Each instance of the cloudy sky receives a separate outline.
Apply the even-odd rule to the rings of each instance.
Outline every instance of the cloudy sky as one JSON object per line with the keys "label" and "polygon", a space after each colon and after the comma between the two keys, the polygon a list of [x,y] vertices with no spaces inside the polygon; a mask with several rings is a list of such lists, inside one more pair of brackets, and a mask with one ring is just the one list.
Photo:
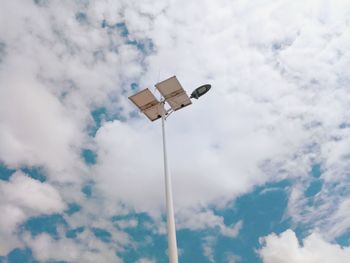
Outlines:
{"label": "cloudy sky", "polygon": [[0,262],[97,262],[154,263],[167,261],[163,170],[160,121],[151,123],[135,109],[127,97],[146,87],[155,92],[154,84],[175,74],[188,93],[201,84],[213,84],[209,94],[168,118],[167,125],[169,158],[173,182],[174,200],[180,262],[255,263],[350,263],[350,2],[346,0],[271,1],[223,0],[212,1],[134,0],[33,0],[0,0]]}

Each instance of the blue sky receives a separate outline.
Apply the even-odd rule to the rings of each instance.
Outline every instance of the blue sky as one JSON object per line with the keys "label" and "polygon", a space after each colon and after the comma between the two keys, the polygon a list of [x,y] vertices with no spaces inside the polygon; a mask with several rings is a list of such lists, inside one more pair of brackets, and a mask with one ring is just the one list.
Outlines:
{"label": "blue sky", "polygon": [[[288,201],[287,196],[288,186],[291,184],[287,181],[281,181],[281,182],[269,184],[256,188],[253,192],[243,195],[223,209],[215,209],[215,213],[223,217],[226,224],[231,224],[242,219],[245,223],[241,230],[239,235],[235,238],[224,237],[217,233],[217,229],[212,229],[200,231],[192,231],[185,229],[178,231],[178,241],[181,252],[180,262],[191,262],[195,261],[210,262],[203,252],[202,242],[208,237],[213,238],[213,255],[215,262],[229,262],[228,258],[232,253],[241,258],[241,262],[262,262],[255,250],[261,247],[258,240],[260,236],[266,235],[272,232],[280,233],[289,228],[290,224],[289,220],[282,217]],[[160,262],[166,261],[166,236],[163,234],[156,234],[143,226],[148,223],[153,225],[154,221],[146,214],[129,214],[121,216],[116,215],[110,219],[115,222],[119,220],[128,220],[133,219],[139,222],[138,227],[127,228],[126,231],[135,241],[140,243],[137,248],[129,248],[119,254],[125,262],[135,262],[139,258],[146,256]],[[60,238],[56,228],[63,226],[65,229],[65,236],[68,238],[74,238],[82,232],[86,230],[84,226],[71,229],[67,225],[65,219],[59,214],[50,214],[52,215],[34,217],[30,218],[20,226],[21,231],[28,231],[34,237],[43,233],[48,233],[54,239]],[[18,248],[11,251],[7,256],[8,262],[31,262],[35,261],[32,252],[29,248]],[[95,236],[105,242],[111,242],[111,236],[109,232],[101,228],[90,228]],[[81,208],[77,203],[70,203],[65,213],[66,217],[78,212]],[[82,191],[87,197],[91,197],[91,187],[85,186]],[[4,167],[2,167],[2,174],[6,173]]]}
{"label": "blue sky", "polygon": [[207,95],[167,119],[168,152],[173,184],[175,214],[180,262],[255,263],[307,263],[350,262],[350,193],[349,189],[350,99],[349,4],[346,0],[313,0],[306,3],[285,0],[271,1],[200,1],[142,1],[38,0],[25,2],[15,0],[0,4],[0,209],[0,262],[128,262],[144,263],[167,262],[167,248],[161,129],[159,122],[150,123],[128,100],[129,96],[147,87],[158,96],[154,84],[175,74],[188,94],[199,85],[210,83],[213,87]]}

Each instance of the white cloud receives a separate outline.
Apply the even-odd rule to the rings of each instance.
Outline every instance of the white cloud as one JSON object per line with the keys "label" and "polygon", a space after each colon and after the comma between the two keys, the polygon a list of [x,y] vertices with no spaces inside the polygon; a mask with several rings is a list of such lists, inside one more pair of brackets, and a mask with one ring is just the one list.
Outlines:
{"label": "white cloud", "polygon": [[[98,146],[98,162],[95,172],[100,176],[97,178],[97,186],[103,194],[114,200],[119,200],[139,210],[143,209],[149,211],[163,199],[163,194],[161,182],[162,179],[161,174],[162,168],[160,160],[161,156],[159,151],[156,150],[157,134],[153,134],[154,128],[138,124],[135,128],[115,120],[114,122],[105,124],[98,132],[96,136],[96,142]],[[147,153],[147,158],[140,158],[139,154],[142,149]],[[137,131],[143,130],[143,134]]]}
{"label": "white cloud", "polygon": [[134,228],[138,226],[138,220],[136,219],[131,219],[127,220],[119,220],[115,222],[115,226],[116,225],[121,229]]}
{"label": "white cloud", "polygon": [[350,247],[342,247],[337,244],[327,243],[318,232],[313,233],[303,240],[303,245],[300,245],[295,233],[291,230],[287,230],[279,235],[271,234],[261,240],[263,247],[259,252],[262,258],[264,263],[329,263],[334,262],[345,263],[350,261]]}
{"label": "white cloud", "polygon": [[28,218],[34,216],[42,214],[59,213],[65,209],[65,205],[57,189],[46,183],[42,183],[38,181],[26,176],[20,172],[18,172],[11,176],[10,182],[0,181],[0,208],[4,215],[0,219],[0,255],[6,255],[12,248],[21,244],[17,239],[16,234],[16,228]]}
{"label": "white cloud", "polygon": [[19,223],[23,221],[26,217],[25,213],[19,208],[15,206],[2,204],[0,207],[2,211],[4,216],[1,217],[0,222],[0,255],[3,256],[7,255],[8,252],[12,250],[12,249],[21,245],[14,232]]}
{"label": "white cloud", "polygon": [[[79,141],[80,132],[67,110],[62,106],[57,98],[39,81],[38,76],[44,67],[50,64],[57,65],[57,61],[53,60],[51,52],[45,52],[47,48],[41,39],[28,32],[31,28],[46,37],[50,37],[50,29],[46,27],[45,16],[41,17],[34,5],[30,4],[22,7],[26,14],[14,11],[18,9],[15,1],[4,5],[1,12],[1,19],[7,21],[0,24],[9,24],[11,29],[2,29],[2,38],[6,46],[6,55],[0,73],[1,92],[0,115],[2,120],[0,124],[1,130],[0,142],[2,146],[0,152],[0,159],[8,165],[12,166],[29,165],[42,165],[54,172],[59,172],[62,178],[64,171],[74,162],[79,163],[71,147],[75,147],[73,141]],[[44,25],[36,27],[38,23]]]}
{"label": "white cloud", "polygon": [[72,239],[62,238],[58,240],[54,240],[50,235],[44,233],[33,238],[28,235],[24,237],[26,243],[33,251],[34,256],[39,260],[46,262],[55,260],[58,261],[81,262],[123,262],[116,255],[115,251],[111,245],[108,245],[97,239],[92,234],[86,235],[84,232],[78,242]]}
{"label": "white cloud", "polygon": [[1,187],[2,199],[6,199],[7,203],[15,204],[22,208],[26,210],[33,211],[40,213],[50,213],[61,212],[65,207],[61,197],[57,189],[46,183],[42,183],[36,180],[26,176],[18,171],[11,177],[9,182],[2,182]]}
{"label": "white cloud", "polygon": [[210,262],[215,262],[214,255],[214,250],[213,246],[215,245],[216,241],[216,237],[210,236],[204,237],[202,247],[204,255],[207,257]]}
{"label": "white cloud", "polygon": [[28,240],[36,258],[43,261],[54,260],[59,260],[76,261],[80,257],[80,253],[79,249],[76,244],[73,240],[66,239],[66,240],[61,239],[56,241],[51,238],[49,234],[44,233],[37,236],[33,239],[27,236]]}
{"label": "white cloud", "polygon": [[[24,5],[20,1],[3,4],[1,11],[2,36],[0,40],[5,44],[5,56],[0,73],[1,92],[0,107],[1,126],[0,142],[2,146],[0,152],[0,160],[9,166],[36,165],[47,167],[49,171],[49,177],[63,181],[78,181],[84,173],[84,167],[79,157],[80,149],[86,142],[87,135],[85,130],[88,123],[92,122],[90,115],[91,108],[103,105],[115,112],[122,104],[110,106],[109,98],[119,96],[123,88],[121,84],[124,80],[135,79],[140,75],[142,68],[140,64],[140,53],[135,47],[125,44],[117,32],[111,35],[107,34],[107,30],[101,27],[102,21],[97,21],[94,7],[86,11],[91,12],[91,23],[85,26],[80,25],[74,16],[82,7],[73,3],[61,3],[57,1],[50,2],[47,6],[41,7],[29,2]],[[97,61],[94,57],[95,52],[100,52],[103,59]],[[118,54],[112,50],[118,49]],[[25,14],[19,10],[26,10]],[[114,73],[118,68],[118,74]]]}
{"label": "white cloud", "polygon": [[[63,170],[74,162],[80,163],[73,150],[72,152],[73,141],[78,139],[78,132],[75,125],[67,112],[60,104],[56,97],[49,93],[31,74],[37,74],[34,72],[29,73],[19,73],[15,71],[20,69],[17,65],[21,62],[16,59],[14,63],[8,66],[6,71],[0,71],[0,80],[2,87],[2,93],[0,110],[1,120],[1,129],[0,142],[2,146],[0,152],[0,157],[2,161],[11,166],[31,165],[41,165],[47,167],[49,171],[60,172],[60,176],[64,176]],[[30,63],[27,67],[36,67]],[[21,79],[17,75],[21,74]]]}
{"label": "white cloud", "polygon": [[[151,123],[142,118],[130,118],[129,113],[135,109],[127,100],[130,82],[138,82],[141,88],[150,87],[157,81],[175,74],[188,91],[207,81],[214,86],[208,95],[191,106],[173,115],[167,123],[170,165],[173,179],[175,205],[180,227],[194,228],[193,220],[182,211],[195,211],[202,227],[218,227],[222,235],[235,236],[238,230],[233,226],[225,226],[222,219],[206,210],[208,206],[224,206],[232,199],[251,190],[255,185],[284,178],[296,178],[304,184],[309,182],[305,177],[313,160],[322,162],[325,171],[321,178],[326,182],[317,199],[322,206],[310,209],[303,195],[305,185],[293,187],[289,209],[296,222],[320,222],[317,226],[328,229],[330,238],[339,235],[349,227],[346,213],[348,205],[345,201],[335,208],[330,205],[339,202],[331,183],[350,185],[347,177],[350,129],[339,130],[339,124],[348,123],[350,95],[348,91],[350,58],[349,53],[348,13],[350,9],[348,1],[261,1],[203,1],[199,4],[186,1],[156,1],[139,3],[139,1],[117,1],[64,2],[55,0],[39,6],[32,2],[14,1],[3,3],[0,12],[0,41],[5,46],[0,65],[0,162],[12,167],[37,165],[46,168],[48,180],[44,187],[60,180],[60,193],[65,200],[79,201],[84,208],[69,219],[69,223],[76,225],[94,223],[110,227],[107,222],[114,213],[133,211],[145,211],[157,217],[164,207],[161,144],[159,123]],[[42,213],[61,210],[53,202],[56,196],[50,191],[52,199],[41,204],[33,204],[37,194],[27,200],[22,194],[28,189],[21,189],[22,193],[5,193],[12,200],[2,208],[8,212],[2,221],[14,228],[17,222],[22,222],[29,212]],[[89,112],[102,105],[112,113],[117,113],[128,121],[105,122],[94,140],[87,136],[86,127],[93,122]],[[110,26],[124,21],[129,31],[129,40],[152,39],[155,52],[146,57],[136,46],[128,44],[117,29],[102,26],[103,19]],[[79,155],[85,145],[98,150],[98,164],[91,168],[85,167]],[[93,200],[86,200],[80,192],[82,180],[93,180]],[[77,11],[86,14],[86,23],[81,23],[76,18]],[[325,223],[319,215],[334,212],[332,217]],[[44,190],[35,183],[41,195]]]}
{"label": "white cloud", "polygon": [[152,259],[146,258],[142,258],[138,260],[137,259],[136,263],[155,263],[156,261]]}
{"label": "white cloud", "polygon": [[176,224],[179,230],[180,229],[184,228],[192,230],[202,230],[210,228],[219,230],[221,235],[233,238],[237,236],[244,222],[240,221],[230,226],[225,225],[223,217],[214,214],[213,211],[207,210],[209,211],[199,211],[187,209],[185,210],[181,210],[177,215],[177,220]]}
{"label": "white cloud", "polygon": [[[348,197],[349,198],[344,198],[340,200],[336,210],[330,217],[326,230],[330,237],[335,237],[339,236],[349,230],[350,224],[350,198]],[[334,225],[333,222],[337,222]]]}
{"label": "white cloud", "polygon": [[[179,1],[168,6],[161,15],[156,16],[149,32],[157,48],[157,53],[147,58],[149,69],[142,81],[145,87],[154,81],[160,69],[160,80],[175,73],[188,90],[204,82],[214,84],[211,93],[168,121],[170,161],[173,176],[176,207],[203,205],[210,203],[218,204],[249,190],[253,185],[283,177],[296,178],[305,185],[296,185],[302,198],[296,198],[297,206],[289,215],[301,223],[312,222],[326,230],[339,221],[333,217],[325,225],[324,216],[337,210],[333,205],[340,202],[333,188],[335,182],[339,184],[339,190],[350,182],[347,177],[349,149],[348,145],[349,129],[339,130],[339,126],[349,121],[347,106],[350,99],[348,89],[349,75],[346,71],[350,64],[348,49],[344,43],[349,42],[347,13],[350,7],[348,1],[311,1],[307,3],[285,1],[253,3],[248,4],[244,1],[227,2],[223,1],[215,2],[205,1],[195,8],[188,4],[183,10],[183,3]],[[303,195],[310,181],[307,177],[312,161],[322,162],[325,171],[321,179],[326,181],[315,204],[322,204],[311,209]],[[345,231],[349,226],[342,219],[343,223],[336,236]],[[307,220],[298,220],[298,214],[308,216]],[[134,23],[127,21],[132,28]],[[148,155],[145,150],[142,158]]]}
{"label": "white cloud", "polygon": [[[133,13],[133,19],[125,19],[132,36],[139,36],[138,23],[148,18],[143,34],[151,37],[155,44],[157,52],[147,58],[148,68],[146,74],[140,81],[144,88],[155,82],[160,69],[160,79],[176,73],[185,88],[189,89],[207,81],[213,84],[212,92],[194,105],[171,117],[168,122],[169,153],[171,169],[173,176],[175,207],[205,206],[211,203],[221,204],[250,189],[254,185],[273,179],[306,175],[312,160],[318,153],[310,153],[309,147],[313,143],[324,146],[341,123],[347,120],[346,107],[349,97],[343,88],[336,83],[337,74],[332,68],[336,67],[341,70],[344,66],[334,52],[335,46],[345,52],[346,48],[342,43],[347,37],[344,33],[344,24],[339,23],[346,18],[342,10],[348,6],[343,2],[339,2],[328,16],[319,10],[329,10],[315,2],[306,5],[284,1],[250,5],[240,1],[233,3],[204,1],[199,7],[180,9],[181,2],[173,3],[163,9],[162,13],[156,16],[144,16],[144,10],[135,17],[134,1],[125,7],[125,13]],[[105,124],[100,130],[96,142],[102,155],[96,172],[101,176],[96,180],[104,193],[123,198],[134,208],[150,210],[163,204],[161,184],[160,141],[159,127],[144,120],[137,122]],[[139,184],[128,184],[130,177]],[[115,192],[113,183],[122,186]],[[336,30],[339,34],[333,32],[335,25],[342,25]],[[322,123],[319,128],[313,127],[314,123]],[[286,171],[276,177],[276,171]],[[309,57],[307,63],[301,62],[305,57]],[[269,163],[266,171],[260,168]],[[307,47],[312,38],[312,49]],[[325,48],[326,43],[333,43],[329,48]],[[318,84],[312,84],[313,79],[319,80]],[[328,24],[321,23],[326,16]],[[326,155],[318,158],[323,159],[331,158]],[[129,139],[135,142],[131,148]],[[335,20],[335,13],[341,16]],[[332,89],[335,84],[339,89]]]}

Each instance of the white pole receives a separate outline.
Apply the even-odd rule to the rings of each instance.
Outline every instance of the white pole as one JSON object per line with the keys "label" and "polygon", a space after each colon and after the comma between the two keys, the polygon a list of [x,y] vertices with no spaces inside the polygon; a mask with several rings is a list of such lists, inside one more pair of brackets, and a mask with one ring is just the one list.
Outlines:
{"label": "white pole", "polygon": [[165,124],[165,115],[166,115],[165,111],[164,102],[161,102],[163,107],[162,120],[162,124],[163,146],[164,163],[165,183],[166,204],[167,214],[167,227],[168,241],[168,245],[169,263],[178,263],[178,257],[177,248],[176,235],[175,222],[173,204],[172,189],[171,178],[168,167],[167,154],[166,147]]}

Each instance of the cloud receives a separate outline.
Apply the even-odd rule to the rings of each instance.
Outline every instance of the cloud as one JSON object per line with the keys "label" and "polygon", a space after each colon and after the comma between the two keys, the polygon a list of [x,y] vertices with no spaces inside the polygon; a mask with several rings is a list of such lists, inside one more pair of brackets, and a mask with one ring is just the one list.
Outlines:
{"label": "cloud", "polygon": [[[328,10],[315,2],[305,5],[283,1],[255,6],[245,5],[242,1],[213,3],[206,1],[199,7],[178,8],[182,3],[174,3],[162,9],[161,13],[155,16],[145,9],[138,13],[133,2],[125,6],[125,14],[133,13],[132,18],[125,21],[131,36],[139,36],[139,22],[145,20],[146,25],[142,34],[150,36],[156,47],[156,52],[146,58],[147,72],[141,79],[141,86],[146,87],[155,81],[157,74],[162,79],[175,73],[187,90],[204,82],[213,83],[213,89],[209,95],[170,118],[167,124],[170,162],[173,180],[176,207],[196,206],[223,203],[261,183],[286,177],[298,177],[306,175],[314,157],[324,160],[330,158],[326,153],[324,157],[310,150],[310,145],[316,144],[324,148],[341,123],[347,119],[345,108],[348,97],[342,86],[337,82],[334,67],[342,69],[344,62],[339,61],[333,47],[346,51],[342,43],[348,37],[342,33],[344,24],[333,33],[333,26],[338,25],[335,14],[345,19],[342,8],[347,6],[343,1],[327,14],[323,10]],[[102,154],[97,168],[98,184],[104,192],[114,197],[123,195],[131,207],[140,207],[150,210],[160,206],[163,201],[159,184],[161,178],[155,176],[161,172],[159,160],[160,138],[159,130],[141,119],[123,123],[106,123],[97,136],[96,143]],[[115,179],[117,184],[124,185],[131,176],[141,184],[132,186],[131,192],[124,187],[118,191],[113,190],[112,183]],[[124,140],[125,133],[132,134],[135,145],[128,148],[128,141]],[[306,56],[310,53],[310,61],[300,63]],[[312,37],[312,50],[306,48]],[[121,138],[111,138],[119,132]],[[345,137],[339,143],[346,145]],[[328,20],[327,25],[321,23],[324,19]],[[312,71],[319,64],[320,69]],[[179,14],[179,10],[189,15]],[[333,90],[332,84],[339,88]],[[145,17],[144,12],[151,15]]]}
{"label": "cloud", "polygon": [[83,233],[79,243],[75,240],[64,238],[57,240],[52,239],[48,234],[44,233],[33,238],[28,235],[24,237],[26,243],[31,248],[36,259],[43,261],[63,261],[61,260],[72,262],[123,262],[116,255],[111,246],[107,245],[101,241],[88,234]]}
{"label": "cloud", "polygon": [[[135,79],[141,73],[140,54],[136,47],[126,44],[118,33],[108,34],[107,30],[101,27],[101,21],[97,20],[94,7],[88,8],[71,3],[61,4],[55,1],[50,2],[46,5],[40,6],[27,2],[24,7],[20,2],[14,1],[3,6],[1,13],[2,24],[9,23],[11,30],[2,26],[1,30],[3,39],[6,46],[6,55],[3,61],[0,73],[0,82],[3,95],[0,102],[1,130],[0,140],[2,147],[0,153],[0,159],[9,166],[34,165],[43,166],[49,168],[49,177],[63,181],[79,180],[84,171],[83,165],[79,157],[81,147],[86,141],[86,128],[91,121],[90,110],[103,104],[109,108],[119,108],[123,105],[109,106],[109,99],[122,93],[123,87],[115,88],[122,82],[119,76],[123,76],[123,81]],[[79,9],[86,12],[90,23],[84,27],[76,19],[76,13]],[[99,60],[94,57],[98,52],[105,59]],[[19,7],[27,9],[26,13],[19,12]],[[121,68],[121,64],[130,66]],[[115,68],[119,73],[115,74]]]}
{"label": "cloud", "polygon": [[[346,157],[349,153],[348,142],[349,128],[338,129],[342,123],[347,123],[349,118],[347,106],[350,97],[346,87],[349,82],[349,74],[343,70],[349,66],[349,55],[345,43],[349,41],[349,36],[346,32],[349,3],[338,1],[331,5],[329,1],[312,1],[307,4],[280,1],[272,3],[247,4],[242,1],[231,3],[204,1],[196,10],[189,8],[185,10],[176,7],[184,3],[178,2],[171,6],[153,20],[155,29],[149,32],[157,47],[157,53],[147,58],[149,69],[144,81],[149,84],[165,61],[172,61],[171,67],[161,68],[161,79],[175,72],[186,89],[194,88],[202,82],[210,82],[213,86],[212,92],[197,103],[170,119],[168,125],[173,176],[175,197],[178,206],[213,203],[217,205],[223,200],[233,198],[256,184],[286,177],[301,183],[292,188],[300,190],[302,198],[296,198],[297,207],[287,215],[299,223],[311,223],[312,227],[319,226],[325,231],[336,228],[338,220],[324,216],[341,208],[333,204],[340,204],[342,198],[335,194],[334,183],[338,184],[338,192],[347,192],[343,189],[348,183],[347,172],[349,163]],[[303,197],[303,193],[310,181],[308,172],[314,161],[323,163],[324,171],[321,180],[326,180],[320,193],[313,202]],[[337,234],[327,233],[333,237],[344,232],[349,226],[344,221]],[[298,215],[306,215],[300,221]]]}
{"label": "cloud", "polygon": [[[14,1],[3,3],[0,12],[0,162],[9,167],[39,166],[44,168],[48,181],[42,184],[17,175],[8,183],[0,182],[8,203],[2,203],[6,215],[1,222],[12,230],[2,235],[15,244],[18,237],[11,232],[30,215],[62,210],[64,201],[78,202],[83,209],[66,219],[71,226],[85,225],[104,227],[113,233],[110,218],[117,213],[146,212],[159,219],[164,209],[164,202],[160,129],[159,123],[150,123],[138,114],[126,98],[134,92],[130,87],[135,82],[140,88],[151,87],[156,82],[176,74],[188,92],[201,84],[210,83],[214,86],[209,94],[189,107],[171,116],[167,122],[169,158],[173,181],[175,207],[180,227],[192,229],[218,228],[222,235],[233,237],[239,232],[239,225],[225,226],[222,218],[209,211],[208,207],[223,207],[234,198],[251,190],[257,185],[286,178],[299,182],[291,187],[289,214],[296,223],[308,224],[326,231],[329,238],[338,236],[350,227],[347,218],[348,192],[342,190],[348,186],[349,152],[349,67],[348,1],[311,1],[305,3],[282,0],[270,2],[225,1],[202,1],[200,5],[182,1],[156,1],[140,3],[136,1],[82,1],[65,2],[52,0],[32,2]],[[310,181],[308,173],[313,162],[321,162],[324,171],[322,175],[323,187],[316,197],[306,198],[303,193]],[[102,107],[117,121],[103,121],[94,138],[87,129],[95,124],[90,112]],[[80,156],[81,149],[92,149],[97,152],[96,164],[87,167]],[[44,236],[36,240],[38,247],[47,245],[50,250],[65,247],[59,242]],[[87,199],[80,191],[88,180],[94,193]],[[29,190],[22,185],[32,185],[37,191],[28,199],[23,196]],[[139,44],[148,42],[153,52],[145,52]],[[49,251],[47,255],[35,254],[42,258],[55,258]],[[44,193],[51,197],[40,203]],[[10,185],[18,185],[19,192]],[[340,191],[347,197],[337,196]],[[194,218],[198,219],[199,225],[194,224]]]}
{"label": "cloud", "polygon": [[[0,81],[3,85],[2,92],[1,108],[0,112],[2,120],[0,142],[2,146],[0,152],[0,157],[3,162],[13,167],[24,165],[31,166],[37,165],[47,167],[50,171],[57,172],[61,172],[61,176],[66,167],[72,166],[72,161],[80,162],[74,152],[71,152],[70,146],[73,146],[73,141],[77,139],[79,134],[76,129],[73,119],[68,116],[68,112],[62,107],[56,97],[51,94],[36,80],[29,74],[22,74],[20,79],[14,71],[19,70],[18,60],[12,64],[8,66],[6,71],[0,71]],[[16,100],[16,104],[12,103]],[[28,67],[33,66],[29,64]]]}
{"label": "cloud", "polygon": [[177,225],[178,229],[188,229],[196,231],[207,229],[218,229],[221,235],[233,238],[237,236],[243,224],[242,220],[231,226],[225,225],[223,217],[215,215],[212,211],[208,210],[209,211],[199,211],[187,210],[183,210],[178,212],[177,219]]}
{"label": "cloud", "polygon": [[53,213],[62,211],[65,207],[65,206],[57,189],[48,184],[40,182],[24,175],[23,173],[17,172],[11,177],[9,182],[3,182],[1,186],[3,195],[2,199],[6,199],[8,203],[13,203],[21,207],[26,210],[39,212],[40,213]]}
{"label": "cloud", "polygon": [[215,262],[214,257],[214,251],[213,247],[216,241],[216,238],[212,236],[207,236],[209,237],[205,237],[203,241],[204,241],[202,247],[204,255],[207,257],[210,262]]}
{"label": "cloud", "polygon": [[146,258],[142,258],[138,260],[137,259],[136,263],[154,263],[157,261],[150,259]]}
{"label": "cloud", "polygon": [[134,228],[138,226],[138,220],[136,219],[129,219],[127,220],[119,220],[116,222],[114,223],[119,227],[117,228],[123,229]]}
{"label": "cloud", "polygon": [[0,219],[0,255],[6,255],[12,248],[21,244],[15,235],[17,227],[28,218],[33,216],[42,214],[61,213],[65,209],[65,205],[60,194],[57,189],[46,183],[43,183],[26,176],[22,172],[17,172],[13,175],[12,175],[9,182],[0,181],[0,207],[4,214]]}
{"label": "cloud", "polygon": [[[148,211],[161,202],[163,193],[161,183],[161,171],[160,152],[156,151],[157,134],[152,133],[152,127],[148,127],[144,124],[137,124],[135,128],[119,121],[115,121],[106,124],[99,130],[96,136],[96,140],[98,157],[97,164],[95,168],[96,174],[99,175],[96,181],[98,187],[103,194],[112,199],[119,200],[137,209],[143,208]],[[142,151],[148,151],[148,156],[140,159],[137,155]],[[139,133],[138,130],[143,130],[143,133]],[[119,164],[116,170],[116,164]],[[118,190],[116,191],[116,185]]]}
{"label": "cloud", "polygon": [[262,258],[264,263],[304,263],[320,263],[337,262],[342,263],[349,262],[350,258],[350,247],[344,247],[325,241],[319,233],[315,232],[305,238],[301,246],[295,234],[292,230],[287,230],[279,235],[271,234],[260,240],[263,246],[259,253]]}

